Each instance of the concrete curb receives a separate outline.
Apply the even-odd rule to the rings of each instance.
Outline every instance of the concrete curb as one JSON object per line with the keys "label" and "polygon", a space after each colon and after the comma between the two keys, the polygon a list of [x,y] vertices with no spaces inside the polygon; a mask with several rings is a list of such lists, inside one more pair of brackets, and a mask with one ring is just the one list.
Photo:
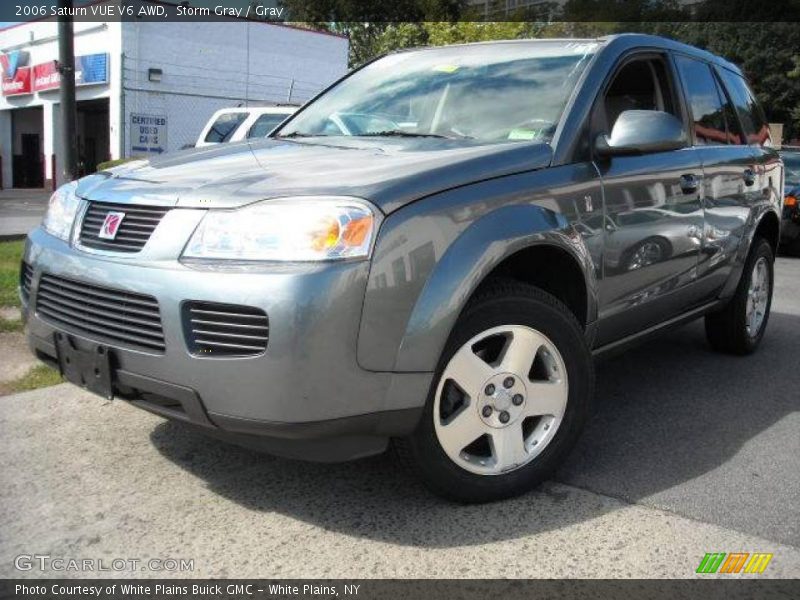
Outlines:
{"label": "concrete curb", "polygon": [[25,239],[27,237],[27,233],[16,233],[12,234],[0,234],[0,242],[14,241],[21,240]]}

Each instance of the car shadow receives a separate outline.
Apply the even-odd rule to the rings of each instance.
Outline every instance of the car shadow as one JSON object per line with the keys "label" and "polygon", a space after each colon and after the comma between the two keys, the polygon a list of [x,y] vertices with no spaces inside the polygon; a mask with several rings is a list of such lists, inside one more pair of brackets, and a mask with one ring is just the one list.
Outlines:
{"label": "car shadow", "polygon": [[512,539],[588,521],[619,508],[620,504],[607,496],[634,502],[674,489],[726,464],[748,442],[797,408],[798,376],[765,378],[765,373],[776,373],[797,348],[795,332],[800,331],[800,316],[772,313],[768,333],[758,353],[749,357],[733,357],[712,353],[703,336],[702,323],[693,323],[598,365],[596,399],[584,435],[555,480],[604,494],[577,493],[551,482],[522,497],[494,504],[474,506],[456,505],[433,496],[399,466],[390,454],[343,464],[323,465],[276,458],[214,440],[191,428],[171,422],[160,423],[151,433],[151,441],[161,454],[206,483],[214,492],[251,510],[285,514],[326,529],[396,544],[429,547],[463,546]]}

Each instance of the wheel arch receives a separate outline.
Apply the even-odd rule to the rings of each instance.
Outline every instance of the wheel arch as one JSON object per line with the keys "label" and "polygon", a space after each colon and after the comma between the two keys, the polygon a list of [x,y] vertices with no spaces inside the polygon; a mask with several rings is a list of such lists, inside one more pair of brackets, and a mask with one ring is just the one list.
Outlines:
{"label": "wheel arch", "polygon": [[780,234],[780,220],[778,216],[774,211],[768,209],[761,217],[754,231],[750,247],[754,238],[761,237],[767,240],[771,247],[773,252],[773,257],[777,256]]}
{"label": "wheel arch", "polygon": [[728,299],[735,293],[740,280],[744,272],[744,266],[753,246],[754,240],[760,237],[766,240],[770,245],[774,259],[777,255],[780,233],[780,218],[774,209],[766,208],[759,216],[754,219],[755,226],[750,228],[745,244],[743,240],[739,247],[734,268],[720,294],[720,299]]}
{"label": "wheel arch", "polygon": [[415,303],[398,351],[394,371],[433,371],[457,319],[473,295],[493,277],[506,277],[541,287],[555,296],[570,308],[588,335],[596,316],[597,302],[593,263],[582,240],[563,216],[536,205],[518,205],[503,208],[490,213],[472,225],[453,242],[438,262]]}

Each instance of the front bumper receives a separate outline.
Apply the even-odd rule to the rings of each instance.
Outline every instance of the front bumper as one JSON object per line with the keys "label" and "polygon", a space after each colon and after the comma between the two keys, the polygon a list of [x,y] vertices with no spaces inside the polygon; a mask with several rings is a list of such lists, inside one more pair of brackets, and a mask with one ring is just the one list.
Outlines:
{"label": "front bumper", "polygon": [[[37,228],[29,236],[23,260],[34,269],[30,294],[23,306],[31,349],[44,359],[55,360],[54,333],[63,330],[35,311],[38,284],[42,273],[152,296],[158,300],[166,348],[163,353],[116,347],[104,339],[69,331],[78,343],[102,342],[112,348],[115,361],[115,391],[126,400],[164,416],[192,423],[213,433],[240,436],[239,442],[258,445],[274,453],[338,460],[379,452],[389,437],[412,432],[426,399],[433,374],[376,372],[362,370],[356,360],[359,325],[369,265],[366,261],[320,264],[246,265],[222,267],[209,264],[186,265],[169,256],[109,256],[83,252]],[[238,304],[260,308],[269,316],[270,332],[266,353],[250,357],[210,357],[193,355],[186,346],[180,304],[189,300]],[[292,450],[298,440],[315,441],[305,448],[317,448],[308,455]]]}

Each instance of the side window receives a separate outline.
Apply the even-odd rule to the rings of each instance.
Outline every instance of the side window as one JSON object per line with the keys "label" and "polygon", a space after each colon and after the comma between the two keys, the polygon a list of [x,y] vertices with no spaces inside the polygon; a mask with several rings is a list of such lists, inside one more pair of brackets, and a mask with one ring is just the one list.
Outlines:
{"label": "side window", "polygon": [[259,116],[248,131],[247,138],[258,138],[265,137],[287,117],[287,115],[279,114],[264,114]]}
{"label": "side window", "polygon": [[748,143],[753,144],[765,145],[771,143],[769,127],[766,118],[760,105],[742,77],[726,69],[719,69],[719,73],[732,100],[744,130]]}
{"label": "side window", "polygon": [[677,56],[676,60],[691,111],[694,122],[695,145],[742,143],[741,137],[738,133],[738,127],[733,118],[733,109],[721,89],[709,65],[704,62],[681,56]]}
{"label": "side window", "polygon": [[663,61],[659,59],[642,59],[632,61],[626,64],[618,71],[606,92],[603,105],[605,110],[605,128],[607,132],[611,131],[619,115],[626,110],[657,110],[675,114],[675,103],[667,72]]}
{"label": "side window", "polygon": [[247,116],[247,113],[241,112],[236,113],[225,113],[219,116],[207,133],[204,141],[212,143],[222,143],[228,141]]}

